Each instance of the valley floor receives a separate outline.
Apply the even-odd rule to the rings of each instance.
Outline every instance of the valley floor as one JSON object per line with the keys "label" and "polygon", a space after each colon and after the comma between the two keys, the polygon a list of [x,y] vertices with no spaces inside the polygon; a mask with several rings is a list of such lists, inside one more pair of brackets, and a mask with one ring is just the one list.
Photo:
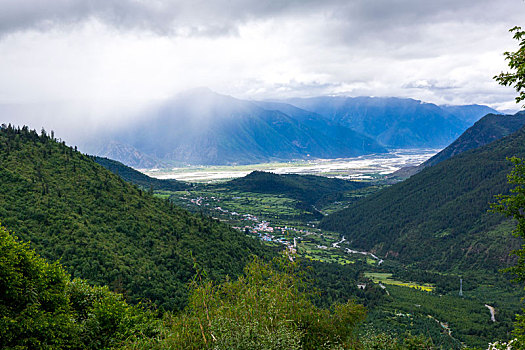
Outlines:
{"label": "valley floor", "polygon": [[[508,280],[500,274],[488,275],[484,272],[446,273],[435,271],[421,271],[402,265],[396,261],[357,249],[345,238],[338,233],[320,230],[317,226],[320,213],[324,215],[343,208],[359,198],[374,193],[386,185],[377,183],[369,187],[347,192],[338,201],[322,203],[316,207],[303,207],[297,200],[282,195],[257,193],[232,190],[219,184],[209,185],[197,185],[189,190],[176,192],[158,191],[157,196],[167,198],[190,211],[203,213],[230,224],[237,229],[264,241],[268,244],[286,249],[301,257],[317,263],[344,265],[356,271],[357,277],[352,287],[361,290],[375,286],[384,290],[380,296],[365,295],[362,300],[369,308],[368,318],[362,332],[377,330],[401,336],[408,332],[432,337],[433,341],[446,349],[462,347],[466,345],[485,347],[489,341],[507,338],[515,315],[520,309],[520,287],[508,285]],[[459,279],[463,277],[463,296],[459,295]],[[496,321],[491,320],[494,309]]]}
{"label": "valley floor", "polygon": [[340,159],[314,159],[306,161],[281,162],[231,166],[197,166],[177,167],[169,169],[142,169],[144,173],[152,177],[163,179],[173,179],[191,182],[210,182],[223,181],[244,176],[255,170],[271,172],[279,174],[321,175],[331,177],[336,177],[353,180],[374,180],[401,168],[420,164],[440,151],[440,149],[397,149],[385,154],[366,155],[354,158]]}

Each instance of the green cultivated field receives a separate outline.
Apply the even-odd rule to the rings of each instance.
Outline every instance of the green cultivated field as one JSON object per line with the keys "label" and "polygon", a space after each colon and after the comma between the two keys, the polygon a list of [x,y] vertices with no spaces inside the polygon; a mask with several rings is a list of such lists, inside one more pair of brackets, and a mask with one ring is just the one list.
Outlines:
{"label": "green cultivated field", "polygon": [[[318,229],[317,225],[322,215],[336,211],[361,198],[376,192],[385,185],[375,185],[346,192],[333,198],[328,197],[318,201],[315,209],[301,204],[299,200],[280,194],[272,194],[233,190],[225,185],[197,185],[185,191],[156,191],[157,196],[166,198],[191,211],[200,212],[226,222],[255,237],[270,239],[267,244],[285,249],[284,243],[293,246],[295,237],[297,255],[313,263],[321,263],[327,267],[335,265],[351,269],[358,278],[353,282],[348,280],[342,284],[337,282],[337,275],[344,272],[335,272],[331,286],[320,285],[330,291],[331,295],[354,295],[369,307],[368,317],[360,332],[385,332],[401,338],[407,333],[418,334],[431,337],[435,345],[442,349],[459,349],[465,345],[485,347],[490,339],[507,339],[507,332],[511,329],[514,316],[519,310],[519,286],[509,286],[505,276],[477,276],[473,271],[465,278],[464,297],[458,297],[459,275],[445,274],[429,271],[414,270],[388,259],[381,263],[371,255],[346,253],[346,248],[354,249],[346,240],[341,242],[341,234]],[[496,307],[496,322],[491,322],[489,311],[485,304]],[[264,221],[274,232],[261,231],[256,228]],[[355,291],[358,283],[367,284],[368,291]],[[380,283],[385,289],[379,288]],[[341,294],[343,290],[348,294]]]}
{"label": "green cultivated field", "polygon": [[375,283],[380,283],[384,285],[391,285],[400,286],[417,289],[418,290],[429,292],[433,291],[435,287],[432,285],[427,283],[423,284],[412,282],[404,282],[392,279],[392,273],[383,273],[371,272],[367,272],[363,275],[370,279]]}

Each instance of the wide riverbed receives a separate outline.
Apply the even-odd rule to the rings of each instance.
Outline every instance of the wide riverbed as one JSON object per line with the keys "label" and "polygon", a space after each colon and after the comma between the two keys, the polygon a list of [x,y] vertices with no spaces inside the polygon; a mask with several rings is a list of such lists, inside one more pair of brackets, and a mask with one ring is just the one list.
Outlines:
{"label": "wide riverbed", "polygon": [[142,169],[141,171],[150,176],[162,179],[175,179],[190,182],[206,182],[223,181],[244,176],[255,170],[271,172],[281,174],[309,174],[357,180],[367,180],[376,179],[404,167],[420,164],[441,150],[437,149],[403,149],[401,150],[393,150],[385,154],[376,154],[344,159],[317,159],[313,160],[275,163],[267,163],[247,165],[225,166],[190,166],[167,169]]}

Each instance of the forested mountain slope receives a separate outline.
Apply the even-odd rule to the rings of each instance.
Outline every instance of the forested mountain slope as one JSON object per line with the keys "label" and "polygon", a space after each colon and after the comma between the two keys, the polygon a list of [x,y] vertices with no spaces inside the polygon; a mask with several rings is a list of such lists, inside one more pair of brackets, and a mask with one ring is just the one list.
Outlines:
{"label": "forested mountain slope", "polygon": [[155,190],[179,191],[190,187],[189,184],[173,179],[159,179],[150,177],[140,172],[117,161],[103,157],[93,156],[92,159],[96,162],[117,175],[121,177],[126,181],[133,183],[147,190],[151,189]]}
{"label": "forested mountain slope", "polygon": [[369,186],[369,183],[344,180],[333,178],[329,178],[321,176],[309,175],[283,174],[283,175],[259,171],[254,171],[244,177],[232,180],[223,185],[233,190],[237,190],[260,193],[281,194],[312,205],[325,196],[346,191],[355,190]]}
{"label": "forested mountain slope", "polygon": [[506,158],[512,156],[525,157],[525,128],[513,134],[480,148],[465,152],[426,169],[406,180],[378,192],[355,203],[348,208],[325,218],[321,224],[322,228],[338,231],[348,239],[353,247],[374,251],[379,255],[397,259],[408,264],[414,264],[423,268],[444,270],[481,268],[494,271],[511,263],[509,252],[519,246],[519,241],[511,235],[512,224],[500,215],[487,212],[490,203],[495,201],[494,195],[508,192],[507,175],[513,167]]}
{"label": "forested mountain slope", "polygon": [[253,254],[261,255],[265,250],[260,243],[212,219],[191,214],[163,200],[156,198],[130,184],[72,148],[57,142],[44,133],[40,135],[24,126],[21,130],[3,126],[0,130],[0,221],[22,239],[30,242],[39,254],[53,261],[58,259],[74,277],[82,277],[93,283],[106,284],[113,289],[124,293],[131,300],[150,299],[162,307],[171,309],[180,307],[186,300],[186,283],[194,274],[194,261],[206,269],[210,277],[219,278],[240,273],[247,259]]}
{"label": "forested mountain slope", "polygon": [[504,137],[520,129],[525,123],[525,112],[520,112],[513,115],[487,114],[468,129],[456,140],[444,149],[423,163],[417,166],[403,168],[389,175],[389,177],[400,178],[407,178],[419,172],[425,168],[436,164],[453,156],[469,150],[477,148]]}
{"label": "forested mountain slope", "polygon": [[525,112],[520,112],[513,115],[509,115],[489,114],[485,116],[478,121],[471,127],[464,132],[461,136],[443,150],[428,160],[421,164],[421,168],[431,166],[460,153],[477,148],[504,137],[520,129],[525,123]]}
{"label": "forested mountain slope", "polygon": [[159,332],[159,322],[156,314],[140,305],[131,306],[124,301],[122,295],[110,292],[106,286],[94,287],[80,279],[73,280],[58,262],[51,263],[37,255],[27,244],[21,242],[0,225],[0,349],[55,349],[115,349],[129,338],[137,335],[144,336],[157,336]]}

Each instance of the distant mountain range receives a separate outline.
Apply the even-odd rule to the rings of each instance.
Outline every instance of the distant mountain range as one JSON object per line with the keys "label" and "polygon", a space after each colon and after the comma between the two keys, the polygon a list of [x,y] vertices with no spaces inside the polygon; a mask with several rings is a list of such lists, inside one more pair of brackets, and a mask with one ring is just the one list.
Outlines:
{"label": "distant mountain range", "polygon": [[395,148],[443,147],[458,137],[462,132],[485,114],[498,112],[486,106],[473,105],[467,106],[440,106],[411,99],[370,97],[316,97],[304,99],[297,98],[286,100],[286,102],[303,109],[318,113],[327,119],[366,135],[374,139],[386,147]]}
{"label": "distant mountain range", "polygon": [[94,153],[111,157],[111,159],[116,159],[125,164],[131,165],[137,168],[154,168],[167,166],[166,164],[154,157],[141,152],[131,145],[112,140],[106,143],[103,143],[101,147]]}
{"label": "distant mountain range", "polygon": [[476,120],[488,112],[497,112],[485,106],[438,106],[410,99],[361,97],[357,98],[327,97],[281,101],[245,101],[217,94],[207,89],[196,89],[178,95],[174,98],[145,112],[142,121],[124,125],[118,131],[98,133],[95,139],[87,142],[83,148],[87,152],[117,160],[136,168],[164,167],[175,164],[201,164],[205,165],[242,164],[300,159],[353,157],[366,154],[387,152],[387,148],[443,147],[450,143]]}
{"label": "distant mountain range", "polygon": [[[262,104],[235,99],[231,97],[219,95],[205,89],[200,89],[179,95],[168,103],[150,111],[146,123],[138,123],[126,126],[116,133],[98,136],[108,140],[101,148],[91,151],[95,154],[118,160],[135,167],[146,167],[150,164],[162,163],[219,164],[239,164],[283,160],[317,158],[333,158],[357,156],[362,154],[387,152],[385,148],[372,139],[350,129],[333,123],[311,112],[303,111],[291,106],[281,106],[291,114],[284,113],[274,108],[268,109]],[[131,157],[122,153],[122,149],[130,149]]]}
{"label": "distant mountain range", "polygon": [[443,105],[439,107],[448,112],[463,121],[471,125],[473,124],[483,116],[489,114],[499,114],[497,111],[489,107],[482,105],[457,105],[456,106],[450,105]]}

